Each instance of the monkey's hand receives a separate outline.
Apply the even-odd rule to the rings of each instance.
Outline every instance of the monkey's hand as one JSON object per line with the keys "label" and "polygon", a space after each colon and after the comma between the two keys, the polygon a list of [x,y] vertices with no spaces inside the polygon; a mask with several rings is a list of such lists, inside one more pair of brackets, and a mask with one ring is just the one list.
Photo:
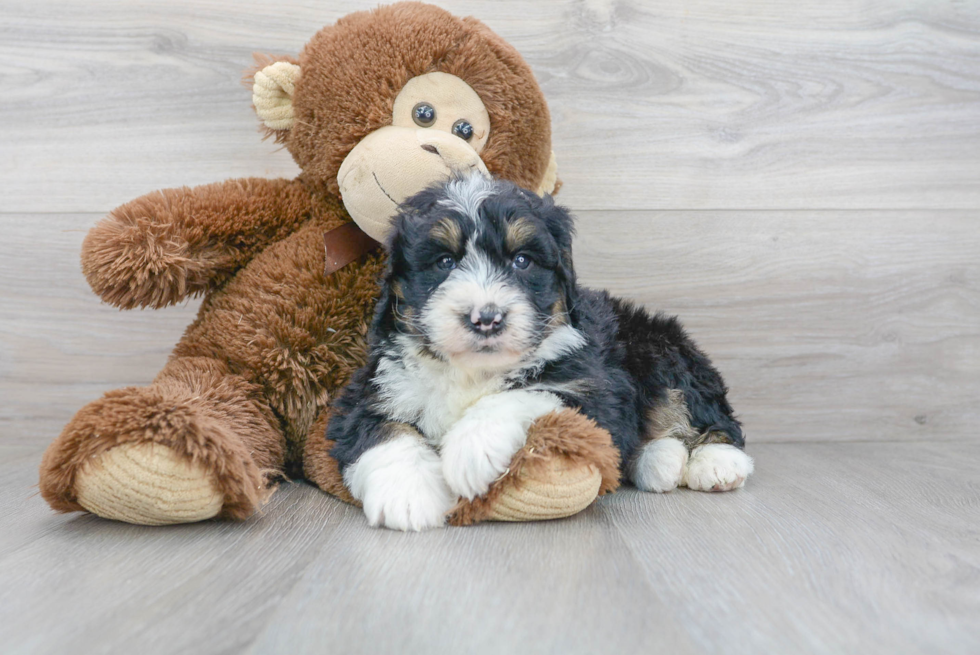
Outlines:
{"label": "monkey's hand", "polygon": [[206,291],[229,277],[266,246],[289,235],[311,216],[312,198],[299,181],[247,178],[191,188],[168,189],[147,194],[117,208],[90,230],[82,245],[82,269],[93,290],[107,302],[121,308],[149,307],[160,308]]}

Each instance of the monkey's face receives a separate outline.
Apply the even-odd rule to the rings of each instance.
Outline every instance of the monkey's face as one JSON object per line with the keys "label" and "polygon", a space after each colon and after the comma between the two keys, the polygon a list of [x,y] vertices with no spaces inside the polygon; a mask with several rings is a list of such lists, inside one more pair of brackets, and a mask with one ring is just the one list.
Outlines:
{"label": "monkey's face", "polygon": [[487,174],[487,169],[480,155],[489,138],[491,127],[488,112],[476,92],[460,78],[440,71],[411,78],[394,100],[391,125],[377,129],[358,143],[344,160],[338,172],[337,181],[346,208],[358,225],[370,236],[381,242],[385,239],[398,206],[408,198],[429,186],[477,171]]}
{"label": "monkey's face", "polygon": [[268,134],[285,144],[302,171],[301,180],[317,193],[341,197],[351,217],[372,237],[384,241],[399,203],[433,184],[478,170],[543,194],[556,190],[556,163],[550,146],[550,118],[545,100],[530,69],[516,51],[475,18],[458,19],[439,7],[415,2],[399,2],[378,9],[350,14],[318,32],[297,57],[261,58],[253,77],[253,102]]}

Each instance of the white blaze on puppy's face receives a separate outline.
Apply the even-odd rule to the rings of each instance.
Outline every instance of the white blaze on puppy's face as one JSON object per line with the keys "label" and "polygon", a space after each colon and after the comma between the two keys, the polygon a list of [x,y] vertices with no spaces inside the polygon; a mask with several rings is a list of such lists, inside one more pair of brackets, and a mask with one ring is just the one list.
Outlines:
{"label": "white blaze on puppy's face", "polygon": [[440,202],[441,206],[451,210],[457,211],[469,217],[479,229],[480,224],[479,211],[482,204],[493,193],[494,187],[492,178],[479,174],[472,174],[453,179],[445,187],[446,198]]}
{"label": "white blaze on puppy's face", "polygon": [[[466,253],[456,268],[431,296],[421,312],[420,322],[435,351],[445,356],[455,365],[470,368],[505,368],[517,364],[536,343],[534,324],[534,309],[523,291],[507,282],[503,273],[470,241],[466,247]],[[494,313],[500,317],[500,329],[492,334],[484,334],[474,327],[474,318],[485,308],[494,308]]]}

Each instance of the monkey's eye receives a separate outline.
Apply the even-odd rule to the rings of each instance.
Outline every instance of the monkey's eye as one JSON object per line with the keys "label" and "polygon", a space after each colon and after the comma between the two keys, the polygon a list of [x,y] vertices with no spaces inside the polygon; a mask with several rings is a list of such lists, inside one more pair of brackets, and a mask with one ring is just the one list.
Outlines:
{"label": "monkey's eye", "polygon": [[436,116],[436,112],[433,106],[426,102],[419,102],[414,107],[412,111],[413,120],[418,125],[422,127],[429,127],[435,122]]}
{"label": "monkey's eye", "polygon": [[470,140],[472,138],[474,131],[472,125],[464,119],[460,119],[453,124],[452,131],[453,134],[466,141]]}
{"label": "monkey's eye", "polygon": [[528,268],[532,261],[527,255],[519,254],[514,258],[512,262],[512,266],[516,269],[524,270]]}
{"label": "monkey's eye", "polygon": [[448,255],[442,257],[437,261],[436,266],[441,270],[453,270],[456,266],[456,260],[452,257]]}

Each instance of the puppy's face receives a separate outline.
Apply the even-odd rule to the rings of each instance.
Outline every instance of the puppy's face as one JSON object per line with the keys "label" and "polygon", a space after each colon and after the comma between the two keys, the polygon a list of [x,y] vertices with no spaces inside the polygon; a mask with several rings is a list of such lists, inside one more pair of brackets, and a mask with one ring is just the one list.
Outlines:
{"label": "puppy's face", "polygon": [[430,353],[456,366],[498,370],[512,368],[533,355],[537,347],[554,329],[566,324],[575,281],[570,256],[572,229],[570,216],[551,202],[504,182],[491,181],[477,174],[420,193],[404,204],[390,248],[390,266],[383,302],[388,329],[417,336]]}

